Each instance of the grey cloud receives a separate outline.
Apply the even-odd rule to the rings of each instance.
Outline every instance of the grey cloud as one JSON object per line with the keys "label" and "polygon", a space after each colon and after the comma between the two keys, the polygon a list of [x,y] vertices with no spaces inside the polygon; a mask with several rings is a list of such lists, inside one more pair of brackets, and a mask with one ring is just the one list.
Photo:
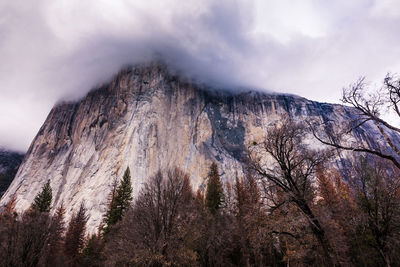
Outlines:
{"label": "grey cloud", "polygon": [[396,1],[346,0],[331,1],[313,0],[308,1],[268,0],[236,1],[221,0],[187,1],[169,0],[163,1],[147,0],[144,5],[141,1],[67,1],[47,0],[29,1],[15,0],[0,3],[0,103],[0,146],[25,151],[53,105],[60,100],[75,100],[83,96],[92,88],[108,80],[124,65],[150,60],[155,55],[161,56],[175,68],[202,81],[216,84],[222,87],[236,87],[243,86],[287,93],[294,93],[316,100],[337,102],[340,96],[341,88],[363,75],[378,83],[388,71],[397,71],[400,66],[400,13],[392,10],[400,10]]}

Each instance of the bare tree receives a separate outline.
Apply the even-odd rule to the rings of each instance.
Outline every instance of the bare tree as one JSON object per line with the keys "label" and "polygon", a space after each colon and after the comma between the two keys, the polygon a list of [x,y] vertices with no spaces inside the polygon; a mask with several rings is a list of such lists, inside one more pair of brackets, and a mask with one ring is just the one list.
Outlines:
{"label": "bare tree", "polygon": [[364,243],[376,250],[386,266],[391,266],[391,263],[399,261],[398,253],[400,246],[399,240],[400,238],[400,182],[398,178],[400,175],[397,169],[393,171],[387,168],[387,164],[378,159],[373,161],[373,164],[369,163],[366,158],[361,157],[360,163],[354,168],[354,174],[350,181],[355,190],[358,207],[361,218],[360,227],[362,230],[362,235],[365,239]]}
{"label": "bare tree", "polygon": [[19,218],[14,209],[15,201],[15,197],[13,197],[6,207],[4,212],[0,213],[0,250],[1,266],[51,266],[53,265],[62,266],[62,252],[60,248],[62,243],[63,221],[63,209],[57,210],[56,214],[52,217],[46,212],[41,212],[37,210],[29,210],[23,213]]}
{"label": "bare tree", "polygon": [[280,202],[275,204],[271,209],[276,209],[287,203],[294,204],[302,213],[308,221],[311,230],[322,248],[327,264],[333,266],[335,262],[332,256],[332,249],[326,237],[325,230],[311,208],[314,197],[314,192],[313,183],[315,180],[315,173],[316,167],[324,162],[327,158],[328,154],[323,152],[309,149],[303,142],[306,129],[302,124],[295,123],[289,119],[285,119],[280,126],[276,126],[267,132],[265,140],[261,144],[254,143],[249,149],[250,164],[256,173],[258,179],[264,182],[264,187],[275,187],[284,193],[284,197],[280,198]]}
{"label": "bare tree", "polygon": [[240,265],[245,266],[275,266],[279,264],[282,258],[275,244],[276,231],[273,231],[274,225],[278,221],[273,221],[271,216],[266,212],[265,206],[262,200],[260,189],[255,178],[249,172],[246,177],[241,179],[237,178],[234,188],[234,192],[235,200],[233,210],[235,217],[235,230],[237,234],[237,242],[240,247]]}
{"label": "bare tree", "polygon": [[352,263],[365,264],[360,258],[360,246],[355,246],[354,241],[357,235],[357,226],[359,219],[357,209],[353,195],[353,191],[347,182],[344,182],[343,178],[336,169],[317,168],[317,176],[318,186],[317,191],[318,199],[316,207],[316,212],[318,216],[325,228],[326,234],[336,254],[336,258],[342,265],[347,266]]}
{"label": "bare tree", "polygon": [[[350,120],[348,124],[335,131],[333,128],[326,124],[325,125],[328,130],[327,134],[324,136],[318,133],[315,123],[310,125],[314,135],[318,140],[324,144],[332,146],[340,149],[358,152],[364,152],[375,155],[384,159],[391,161],[396,167],[400,169],[400,145],[394,136],[400,134],[400,129],[393,124],[381,118],[383,111],[393,110],[396,116],[400,118],[400,77],[389,74],[384,78],[383,86],[373,93],[367,93],[368,89],[364,78],[361,78],[356,82],[343,90],[342,102],[351,106],[357,111],[355,120]],[[362,126],[368,122],[372,122],[375,126],[385,141],[385,145],[373,147],[359,142],[349,144],[344,141],[346,136]]]}
{"label": "bare tree", "polygon": [[5,221],[6,225],[8,228],[6,233],[0,233],[2,235],[1,239],[5,241],[0,250],[0,254],[2,256],[2,266],[38,266],[39,261],[45,244],[45,241],[48,237],[48,229],[49,217],[48,213],[43,213],[36,211],[28,211],[23,213],[20,220]]}
{"label": "bare tree", "polygon": [[125,215],[118,228],[118,232],[111,232],[105,248],[105,254],[108,259],[106,263],[112,265],[133,264],[151,266],[172,265],[193,265],[197,258],[196,254],[191,245],[198,237],[196,226],[193,224],[196,217],[194,206],[194,195],[191,188],[188,175],[177,169],[173,169],[165,174],[159,172],[154,176],[150,178],[141,191],[131,210]]}

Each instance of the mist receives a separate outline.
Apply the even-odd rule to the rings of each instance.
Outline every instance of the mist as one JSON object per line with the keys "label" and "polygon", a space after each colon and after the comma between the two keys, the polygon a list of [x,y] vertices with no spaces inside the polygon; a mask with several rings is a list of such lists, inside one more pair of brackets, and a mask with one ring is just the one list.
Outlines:
{"label": "mist", "polygon": [[313,100],[328,102],[338,102],[343,87],[351,83],[361,76],[365,76],[373,83],[379,84],[387,72],[400,72],[400,4],[393,0],[318,1],[280,0],[229,1],[225,0],[179,1],[175,0],[153,1],[108,1],[46,0],[30,1],[16,0],[10,1],[0,0],[0,147],[21,151],[26,150],[52,107],[60,100],[76,100],[82,97],[90,90],[108,80],[124,66],[150,61],[155,57],[160,58],[186,75],[201,81],[231,88],[239,87],[262,88],[268,91],[297,94]]}

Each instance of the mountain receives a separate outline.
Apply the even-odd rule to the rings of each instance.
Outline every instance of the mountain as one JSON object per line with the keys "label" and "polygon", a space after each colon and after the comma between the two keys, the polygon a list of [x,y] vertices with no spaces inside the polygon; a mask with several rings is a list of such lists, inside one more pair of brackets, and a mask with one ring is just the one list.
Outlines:
{"label": "mountain", "polygon": [[[29,148],[25,160],[12,183],[0,202],[3,206],[14,193],[17,198],[16,207],[19,211],[27,209],[35,196],[49,178],[53,191],[53,207],[57,207],[63,203],[66,208],[67,218],[78,209],[81,202],[85,200],[90,216],[88,227],[91,232],[100,224],[105,210],[113,179],[122,177],[124,170],[129,166],[132,173],[132,181],[135,196],[147,178],[158,170],[177,166],[190,174],[194,189],[203,188],[210,164],[216,160],[220,169],[222,181],[234,181],[235,177],[242,174],[245,167],[248,145],[263,138],[266,129],[274,125],[286,114],[299,121],[315,119],[325,121],[330,120],[337,125],[356,117],[354,109],[340,105],[314,102],[298,96],[278,94],[270,94],[253,91],[245,92],[232,92],[212,89],[205,85],[197,84],[170,72],[163,64],[149,64],[124,69],[114,77],[112,81],[91,92],[83,99],[77,102],[61,103],[54,107]],[[376,132],[368,122],[357,133],[356,139],[373,145],[378,142]]]}
{"label": "mountain", "polygon": [[0,197],[4,194],[8,187],[11,183],[15,176],[19,167],[22,162],[24,155],[20,153],[6,150],[4,149],[0,149]]}

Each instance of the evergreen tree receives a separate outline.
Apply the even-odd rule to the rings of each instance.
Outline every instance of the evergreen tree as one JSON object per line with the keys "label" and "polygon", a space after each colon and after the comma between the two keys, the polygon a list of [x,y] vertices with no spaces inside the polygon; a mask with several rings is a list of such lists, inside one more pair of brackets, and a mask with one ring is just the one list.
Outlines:
{"label": "evergreen tree", "polygon": [[132,200],[132,190],[130,170],[128,166],[125,172],[121,184],[117,187],[117,183],[114,183],[113,190],[111,195],[111,199],[109,205],[109,209],[105,215],[105,220],[104,218],[105,226],[102,232],[106,235],[110,231],[111,227],[121,220],[123,216],[129,207]]}
{"label": "evergreen tree", "polygon": [[50,185],[50,181],[49,179],[43,187],[42,190],[39,194],[37,194],[31,207],[32,209],[33,210],[41,212],[49,212],[50,210],[52,199],[52,190]]}
{"label": "evergreen tree", "polygon": [[73,215],[69,223],[67,231],[65,237],[65,253],[70,261],[68,266],[75,266],[79,264],[81,253],[84,247],[85,243],[85,237],[86,225],[88,218],[86,213],[86,209],[84,204],[82,201],[79,211]]}
{"label": "evergreen tree", "polygon": [[48,235],[46,240],[45,245],[42,251],[39,266],[62,266],[64,258],[63,249],[63,243],[64,239],[63,235],[65,228],[64,217],[65,213],[65,209],[62,204],[56,211],[50,221],[50,224],[48,228]]}
{"label": "evergreen tree", "polygon": [[212,214],[216,214],[217,210],[221,208],[224,202],[224,197],[223,188],[220,180],[220,176],[218,171],[218,167],[216,163],[215,162],[211,164],[210,170],[208,175],[208,179],[206,195],[206,205],[209,209]]}
{"label": "evergreen tree", "polygon": [[82,252],[82,265],[85,266],[103,266],[102,260],[103,262],[104,258],[104,257],[102,253],[104,245],[104,242],[100,235],[94,234],[89,238],[85,247]]}

